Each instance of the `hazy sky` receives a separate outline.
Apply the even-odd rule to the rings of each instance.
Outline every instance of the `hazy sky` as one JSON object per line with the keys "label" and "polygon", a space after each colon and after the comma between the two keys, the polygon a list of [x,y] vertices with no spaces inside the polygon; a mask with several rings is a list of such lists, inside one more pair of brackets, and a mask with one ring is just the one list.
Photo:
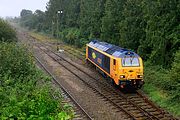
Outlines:
{"label": "hazy sky", "polygon": [[34,11],[33,12],[38,9],[45,11],[46,9],[46,3],[50,0],[0,0],[0,17],[11,16],[20,16],[20,13],[22,9],[26,9]]}

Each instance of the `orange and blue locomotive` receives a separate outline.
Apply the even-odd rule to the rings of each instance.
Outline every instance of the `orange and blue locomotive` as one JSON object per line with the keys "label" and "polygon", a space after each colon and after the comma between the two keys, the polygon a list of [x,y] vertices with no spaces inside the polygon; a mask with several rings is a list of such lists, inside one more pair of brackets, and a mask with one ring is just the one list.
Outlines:
{"label": "orange and blue locomotive", "polygon": [[141,88],[144,83],[143,78],[143,63],[141,57],[137,54],[136,53],[126,49],[110,44],[109,44],[105,42],[101,42],[97,40],[93,40],[88,44],[86,46],[86,60],[90,61],[92,63],[102,72],[112,80],[113,80],[115,84],[121,86],[119,87],[123,88],[127,86],[132,86],[137,89]]}

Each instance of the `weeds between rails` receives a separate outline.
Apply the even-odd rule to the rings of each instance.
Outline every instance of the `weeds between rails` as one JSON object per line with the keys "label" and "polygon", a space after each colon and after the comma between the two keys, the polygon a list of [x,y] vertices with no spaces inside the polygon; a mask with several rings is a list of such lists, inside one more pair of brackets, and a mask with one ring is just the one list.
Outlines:
{"label": "weeds between rails", "polygon": [[[151,116],[152,117],[153,116],[153,120],[155,117],[155,119],[159,119],[156,117],[152,115],[153,114],[146,112],[144,109],[144,113],[145,112]],[[143,111],[143,109],[139,108],[140,109]],[[57,59],[52,58],[55,60]],[[54,53],[54,54],[58,55],[55,53]],[[130,100],[127,101],[130,102]],[[63,57],[62,59],[64,60]],[[59,63],[58,60],[57,62]],[[50,51],[49,49],[48,51]],[[47,52],[46,54],[48,54]],[[131,104],[133,104],[132,102]],[[163,117],[162,115],[161,117]],[[51,50],[51,52],[52,52],[52,51]],[[52,56],[51,55],[51,57],[52,57]],[[59,55],[59,57],[60,57],[60,56]]]}
{"label": "weeds between rails", "polygon": [[[165,113],[166,112],[161,112],[161,113]],[[154,106],[153,103],[152,106]],[[144,99],[144,98],[143,97],[143,99]],[[147,99],[146,100],[147,102]],[[159,110],[158,109],[158,111],[159,111]],[[166,113],[166,114],[167,114],[168,113]],[[162,117],[162,116],[161,115],[161,117]]]}
{"label": "weeds between rails", "polygon": [[83,118],[84,119],[92,120],[93,119],[85,110],[75,99],[66,89],[62,86],[54,76],[43,64],[38,58],[34,56],[34,57],[36,60],[42,67],[52,78],[56,85],[58,85],[65,95],[66,97],[70,98],[71,102],[71,104],[72,102],[75,107],[76,105],[76,113],[80,113],[75,115],[78,116],[74,118],[78,119],[79,117],[79,119]]}

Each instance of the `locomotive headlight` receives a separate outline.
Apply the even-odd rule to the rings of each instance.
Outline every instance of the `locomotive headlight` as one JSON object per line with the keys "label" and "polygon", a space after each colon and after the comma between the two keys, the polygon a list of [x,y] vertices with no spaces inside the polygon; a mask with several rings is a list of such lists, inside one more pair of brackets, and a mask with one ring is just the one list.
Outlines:
{"label": "locomotive headlight", "polygon": [[138,75],[138,78],[143,78],[143,75]]}
{"label": "locomotive headlight", "polygon": [[125,76],[124,75],[120,75],[120,78],[125,78]]}

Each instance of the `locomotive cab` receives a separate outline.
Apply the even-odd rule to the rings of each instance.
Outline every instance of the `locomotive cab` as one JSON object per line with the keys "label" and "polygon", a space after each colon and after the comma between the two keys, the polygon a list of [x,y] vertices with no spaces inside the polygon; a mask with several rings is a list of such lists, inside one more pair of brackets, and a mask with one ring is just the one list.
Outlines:
{"label": "locomotive cab", "polygon": [[115,56],[112,60],[111,66],[113,66],[111,70],[111,75],[114,80],[114,82],[122,88],[123,88],[127,86],[132,86],[137,89],[141,88],[144,83],[143,78],[143,65],[141,57],[139,57],[136,53],[129,51],[126,51],[122,52],[116,53],[116,58]]}
{"label": "locomotive cab", "polygon": [[138,55],[134,53],[133,53],[130,52],[126,53],[122,56],[120,60],[119,75],[119,86],[120,84],[121,88],[125,88],[124,87],[129,85],[134,87],[135,88],[141,88],[144,83],[143,78],[143,65],[142,60]]}

